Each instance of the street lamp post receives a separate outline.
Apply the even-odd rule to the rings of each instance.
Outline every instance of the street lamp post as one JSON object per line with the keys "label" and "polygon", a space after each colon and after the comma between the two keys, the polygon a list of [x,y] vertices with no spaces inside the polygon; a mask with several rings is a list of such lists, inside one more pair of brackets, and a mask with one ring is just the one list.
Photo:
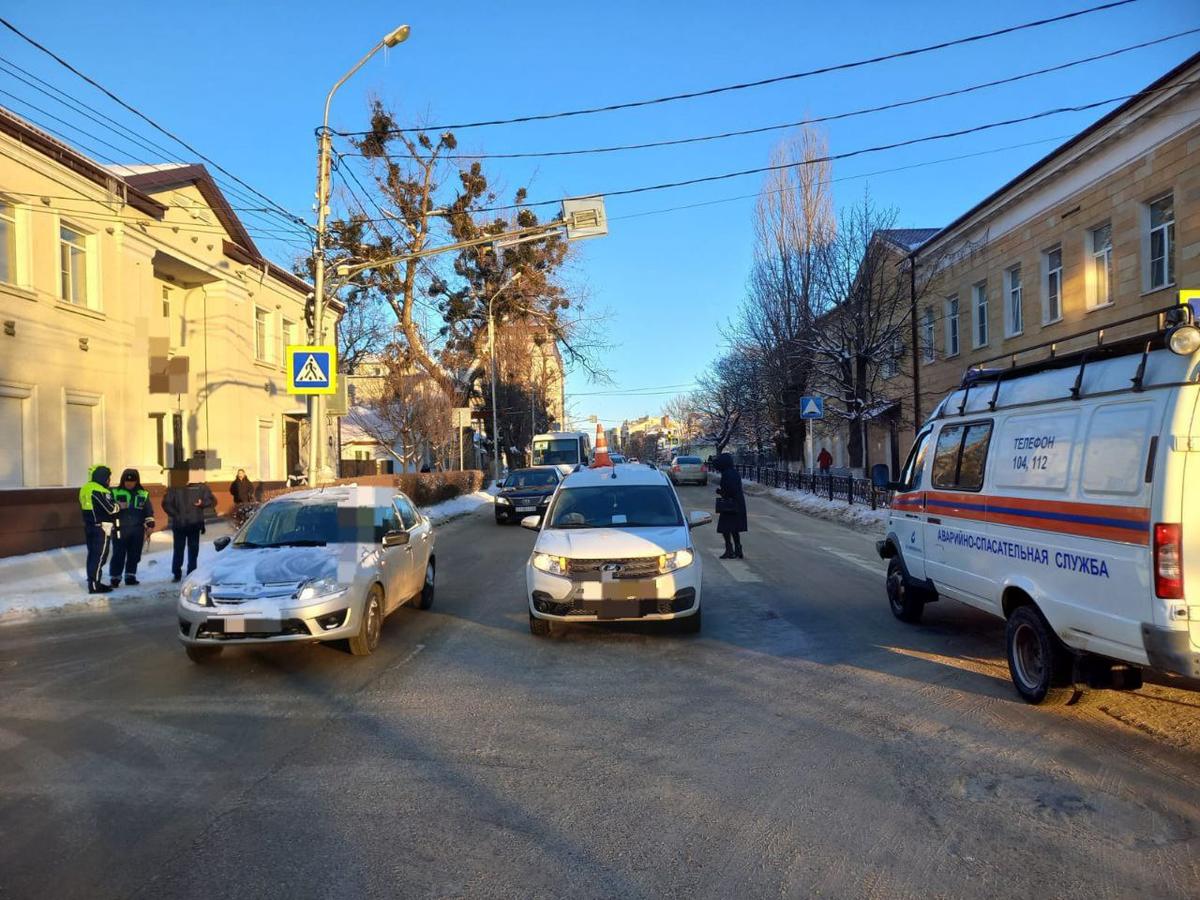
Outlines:
{"label": "street lamp post", "polygon": [[[402,25],[389,33],[333,85],[326,98],[322,125],[318,135],[317,216],[314,268],[313,344],[323,344],[324,335],[326,222],[328,213],[330,153],[332,143],[328,124],[331,102],[338,89],[381,49],[394,47],[407,39],[410,32],[409,25]],[[311,395],[309,399],[309,447],[308,460],[309,484],[332,481],[332,473],[324,457],[324,421],[322,415],[323,398],[319,395]]]}
{"label": "street lamp post", "polygon": [[493,460],[493,478],[498,480],[500,470],[499,466],[500,454],[496,384],[496,363],[495,340],[493,306],[494,302],[506,288],[519,280],[521,274],[518,270],[511,276],[497,289],[488,302],[488,332],[493,420],[492,437],[494,451]]}

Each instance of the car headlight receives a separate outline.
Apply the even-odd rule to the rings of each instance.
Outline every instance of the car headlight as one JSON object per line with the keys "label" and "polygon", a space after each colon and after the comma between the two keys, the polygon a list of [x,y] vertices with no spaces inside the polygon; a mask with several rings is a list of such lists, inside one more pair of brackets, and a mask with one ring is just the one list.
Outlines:
{"label": "car headlight", "polygon": [[211,607],[213,604],[210,595],[210,585],[197,581],[186,582],[182,585],[180,593],[181,599],[186,602],[200,606]]}
{"label": "car headlight", "polygon": [[568,574],[569,561],[567,557],[556,556],[539,552],[535,552],[532,557],[532,565],[537,569],[541,571],[556,575],[564,576]]}
{"label": "car headlight", "polygon": [[311,580],[304,585],[296,596],[299,601],[310,601],[336,595],[344,592],[348,589],[348,585],[338,582],[336,578],[331,576],[326,578]]}
{"label": "car headlight", "polygon": [[694,560],[694,555],[691,550],[685,549],[672,553],[659,556],[659,568],[661,573],[669,573],[691,565]]}
{"label": "car headlight", "polygon": [[512,501],[505,497],[497,497],[496,502],[499,505],[510,505]]}

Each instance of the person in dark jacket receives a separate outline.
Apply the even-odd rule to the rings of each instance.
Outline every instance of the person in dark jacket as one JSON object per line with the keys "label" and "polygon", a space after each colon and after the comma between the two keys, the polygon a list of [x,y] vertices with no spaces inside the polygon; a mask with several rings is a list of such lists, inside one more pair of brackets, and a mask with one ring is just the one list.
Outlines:
{"label": "person in dark jacket", "polygon": [[253,483],[247,476],[244,469],[238,469],[234,480],[230,485],[229,490],[234,504],[233,515],[233,520],[235,527],[241,527],[249,517],[255,506],[255,491]]}
{"label": "person in dark jacket", "polygon": [[[717,531],[724,537],[726,550],[720,559],[744,559],[740,535],[748,530],[746,503],[741,478],[734,465],[732,457],[729,453],[722,453],[716,457],[714,464],[720,475],[720,485],[717,492],[719,498]],[[721,506],[731,507],[730,511],[722,511]]]}
{"label": "person in dark jacket", "polygon": [[109,572],[110,586],[114,588],[120,585],[123,573],[127,585],[135,585],[139,583],[136,575],[146,536],[154,528],[153,507],[148,492],[140,482],[140,475],[137,469],[126,469],[122,474],[120,484],[112,490],[112,495],[118,506],[117,533],[113,541],[113,549]]}
{"label": "person in dark jacket", "polygon": [[112,472],[106,465],[95,465],[89,470],[88,480],[81,488],[78,495],[87,551],[85,567],[89,594],[101,594],[110,592],[111,588],[103,582],[103,567],[108,555],[110,537],[114,531],[118,512],[118,507],[111,494],[109,484]]}
{"label": "person in dark jacket", "polygon": [[828,474],[832,465],[833,458],[828,449],[823,447],[817,458],[818,467],[822,475]]}
{"label": "person in dark jacket", "polygon": [[215,508],[215,498],[207,484],[202,481],[185,482],[188,473],[174,470],[171,474],[171,486],[163,500],[163,509],[170,518],[170,523],[173,534],[173,553],[172,566],[173,580],[177,582],[182,578],[185,547],[187,552],[187,574],[191,573],[196,567],[200,536],[204,530],[205,510]]}

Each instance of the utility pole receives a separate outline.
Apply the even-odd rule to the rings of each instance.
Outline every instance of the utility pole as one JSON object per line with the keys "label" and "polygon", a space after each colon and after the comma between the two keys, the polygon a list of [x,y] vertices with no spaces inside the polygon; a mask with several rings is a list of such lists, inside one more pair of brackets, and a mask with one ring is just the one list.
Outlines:
{"label": "utility pole", "polygon": [[[324,107],[323,123],[318,133],[317,218],[314,260],[313,343],[319,345],[324,341],[325,285],[325,256],[329,192],[329,171],[332,140],[329,125],[329,116],[332,99],[337,90],[376,53],[385,47],[391,48],[406,40],[410,32],[409,25],[401,25],[385,36],[354,66],[334,84],[327,95]],[[308,486],[333,481],[333,475],[325,460],[325,442],[323,408],[325,399],[320,395],[310,395],[308,409],[309,421]]]}
{"label": "utility pole", "polygon": [[910,314],[911,336],[912,377],[913,385],[913,409],[914,433],[920,429],[922,423],[920,389],[920,368],[917,311],[916,278],[916,255],[915,251],[908,256],[910,279]]}

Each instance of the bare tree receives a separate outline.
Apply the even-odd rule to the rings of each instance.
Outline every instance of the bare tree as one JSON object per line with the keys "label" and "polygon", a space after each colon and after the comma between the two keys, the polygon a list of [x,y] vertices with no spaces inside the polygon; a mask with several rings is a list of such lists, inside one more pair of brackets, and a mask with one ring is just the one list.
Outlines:
{"label": "bare tree", "polygon": [[691,396],[705,439],[714,445],[718,453],[723,452],[739,433],[743,416],[746,412],[747,390],[743,361],[737,354],[730,354],[715,361],[710,368],[697,379],[699,387]]}
{"label": "bare tree", "polygon": [[690,450],[693,443],[702,436],[703,430],[700,413],[697,408],[694,394],[684,393],[675,396],[664,404],[662,411],[663,415],[667,416],[677,424],[680,450]]}
{"label": "bare tree", "polygon": [[347,416],[352,427],[358,429],[380,445],[405,468],[417,467],[426,451],[439,458],[452,440],[452,397],[424,373],[405,366],[397,354],[386,358],[388,371],[378,391],[350,409]]}

